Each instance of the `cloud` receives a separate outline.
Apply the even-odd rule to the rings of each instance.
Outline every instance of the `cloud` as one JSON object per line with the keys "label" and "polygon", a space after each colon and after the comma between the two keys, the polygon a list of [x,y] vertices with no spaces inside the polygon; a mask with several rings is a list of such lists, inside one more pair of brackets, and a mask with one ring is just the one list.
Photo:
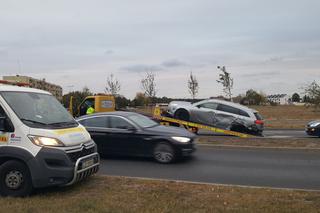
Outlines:
{"label": "cloud", "polygon": [[188,64],[184,62],[176,59],[170,59],[172,60],[167,60],[161,63],[162,66],[167,67],[169,68],[174,67],[186,66]]}
{"label": "cloud", "polygon": [[284,57],[274,56],[276,57],[271,57],[266,61],[269,62],[282,62],[284,59]]}
{"label": "cloud", "polygon": [[112,50],[107,50],[103,53],[106,55],[110,55],[114,54],[114,51]]}
{"label": "cloud", "polygon": [[162,67],[161,67],[157,65],[151,65],[139,64],[135,64],[137,65],[132,65],[121,68],[121,69],[126,71],[138,73],[143,72],[147,72],[151,71],[153,72],[163,70]]}
{"label": "cloud", "polygon": [[273,71],[265,71],[265,72],[249,73],[241,75],[241,77],[250,78],[264,78],[272,76],[279,75],[280,73],[281,72]]}

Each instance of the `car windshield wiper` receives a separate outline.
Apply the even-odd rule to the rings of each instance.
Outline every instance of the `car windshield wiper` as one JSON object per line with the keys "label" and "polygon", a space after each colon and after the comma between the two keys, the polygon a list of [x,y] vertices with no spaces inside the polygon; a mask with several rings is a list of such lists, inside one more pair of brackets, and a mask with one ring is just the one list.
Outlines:
{"label": "car windshield wiper", "polygon": [[67,121],[65,122],[61,122],[49,123],[48,125],[58,126],[65,125],[73,125],[78,124],[74,121]]}
{"label": "car windshield wiper", "polygon": [[31,123],[44,125],[48,125],[49,124],[45,123],[33,120],[24,118],[19,119],[22,121],[30,122]]}

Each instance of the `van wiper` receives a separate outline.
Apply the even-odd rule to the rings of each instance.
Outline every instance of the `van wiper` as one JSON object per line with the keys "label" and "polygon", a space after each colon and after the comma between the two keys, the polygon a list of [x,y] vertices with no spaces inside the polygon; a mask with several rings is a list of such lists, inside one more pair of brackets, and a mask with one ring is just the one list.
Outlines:
{"label": "van wiper", "polygon": [[65,122],[61,122],[49,123],[48,125],[58,126],[63,125],[73,125],[78,124],[74,121],[67,121]]}
{"label": "van wiper", "polygon": [[22,121],[30,122],[36,124],[47,125],[49,124],[45,123],[33,120],[24,118],[19,119]]}

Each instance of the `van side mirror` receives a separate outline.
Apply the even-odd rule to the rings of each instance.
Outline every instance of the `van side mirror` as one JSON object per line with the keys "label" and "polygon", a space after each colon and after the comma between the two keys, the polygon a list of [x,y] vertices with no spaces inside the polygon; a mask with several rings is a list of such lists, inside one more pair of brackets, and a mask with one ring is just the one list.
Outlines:
{"label": "van side mirror", "polygon": [[5,132],[14,132],[14,128],[10,120],[6,117],[0,117],[0,131]]}

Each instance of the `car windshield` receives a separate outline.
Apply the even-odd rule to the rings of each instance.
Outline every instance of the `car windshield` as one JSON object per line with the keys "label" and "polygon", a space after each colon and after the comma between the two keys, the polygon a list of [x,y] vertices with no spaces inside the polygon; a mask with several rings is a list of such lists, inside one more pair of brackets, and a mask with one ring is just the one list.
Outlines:
{"label": "car windshield", "polygon": [[61,128],[78,126],[78,124],[63,106],[51,95],[47,94],[24,92],[13,92],[0,92],[1,95],[16,114],[22,122],[28,126],[36,128]]}
{"label": "car windshield", "polygon": [[136,124],[143,128],[147,128],[159,125],[158,123],[145,116],[137,114],[133,115],[128,116],[128,120],[129,119],[135,123]]}

